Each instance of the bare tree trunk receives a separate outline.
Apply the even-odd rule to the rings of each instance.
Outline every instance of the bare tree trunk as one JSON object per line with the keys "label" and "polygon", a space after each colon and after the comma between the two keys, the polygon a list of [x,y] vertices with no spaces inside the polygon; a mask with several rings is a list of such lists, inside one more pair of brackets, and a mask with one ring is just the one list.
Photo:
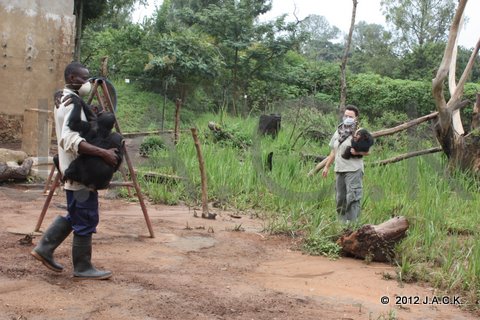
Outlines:
{"label": "bare tree trunk", "polygon": [[346,68],[347,64],[348,56],[350,49],[353,32],[355,23],[356,11],[358,0],[353,0],[353,6],[351,19],[351,23],[348,37],[341,65],[341,81],[340,104],[340,113],[344,110],[346,103],[347,90],[346,81]]}
{"label": "bare tree trunk", "polygon": [[[453,95],[457,87],[456,82],[456,64],[458,49],[457,50],[458,42],[458,37],[457,37],[452,55],[452,59],[449,68],[449,72],[448,83],[450,95]],[[452,120],[453,128],[457,134],[462,135],[465,133],[461,119],[460,110],[455,110],[452,115]],[[460,21],[458,33],[460,33],[461,28],[463,25],[464,20],[463,15]]]}
{"label": "bare tree trunk", "polygon": [[100,75],[105,78],[108,78],[108,56],[105,56],[101,58]]}
{"label": "bare tree trunk", "polygon": [[480,39],[477,43],[474,49],[459,81],[452,92],[450,99],[446,101],[444,93],[444,83],[448,75],[454,54],[459,28],[463,15],[467,0],[460,0],[451,27],[447,44],[442,61],[436,75],[432,83],[432,92],[439,114],[439,120],[436,125],[435,129],[437,138],[444,152],[449,159],[449,169],[457,168],[479,174],[480,172],[480,139],[471,134],[463,135],[460,133],[454,123],[454,115],[456,111],[463,102],[460,102],[463,95],[464,86],[471,71],[476,57],[480,48]]}
{"label": "bare tree trunk", "polygon": [[74,53],[74,61],[76,61],[80,62],[81,52],[81,40],[82,30],[83,10],[84,4],[83,0],[75,0],[74,5],[76,25],[75,26],[75,41],[74,46],[75,44]]}
{"label": "bare tree trunk", "polygon": [[182,100],[180,99],[176,99],[175,121],[174,128],[174,144],[175,146],[178,142],[179,138],[179,131],[180,113],[181,106],[182,104]]}
{"label": "bare tree trunk", "polygon": [[473,109],[473,114],[472,118],[471,129],[472,131],[480,128],[480,94],[477,93],[476,96],[476,102]]}
{"label": "bare tree trunk", "polygon": [[196,128],[191,128],[192,135],[196,149],[199,163],[199,167],[201,176],[201,184],[202,196],[201,194],[202,202],[202,218],[211,219],[215,219],[216,215],[209,212],[208,206],[207,187],[207,179],[205,169],[204,161],[198,137]]}

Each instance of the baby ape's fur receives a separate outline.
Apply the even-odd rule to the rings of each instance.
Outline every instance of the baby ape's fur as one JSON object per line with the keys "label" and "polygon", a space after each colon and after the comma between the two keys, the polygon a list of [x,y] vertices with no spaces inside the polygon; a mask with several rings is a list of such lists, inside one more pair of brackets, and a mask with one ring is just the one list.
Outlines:
{"label": "baby ape's fur", "polygon": [[[116,132],[111,132],[115,123],[115,115],[110,112],[104,112],[97,116],[91,109],[82,99],[75,95],[70,95],[74,107],[68,121],[68,125],[70,129],[78,132],[88,143],[104,149],[117,148],[118,164],[114,167],[108,165],[101,157],[82,154],[75,159],[64,172],[64,180],[74,180],[96,190],[107,188],[114,174],[118,169],[123,158],[123,136]],[[81,112],[83,109],[88,121],[81,121]]]}
{"label": "baby ape's fur", "polygon": [[346,149],[342,156],[344,159],[357,158],[362,158],[362,155],[353,155],[351,152],[352,147],[356,152],[368,152],[370,148],[374,143],[374,140],[371,134],[365,129],[358,129],[352,137],[351,146]]}

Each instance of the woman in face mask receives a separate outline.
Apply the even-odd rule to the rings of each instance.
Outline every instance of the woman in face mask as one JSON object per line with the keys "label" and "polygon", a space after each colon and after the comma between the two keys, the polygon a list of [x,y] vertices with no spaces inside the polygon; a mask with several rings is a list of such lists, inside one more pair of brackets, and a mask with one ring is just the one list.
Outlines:
{"label": "woman in face mask", "polygon": [[[346,159],[341,156],[347,148],[351,148],[352,135],[356,132],[358,125],[358,119],[359,111],[357,107],[348,104],[345,109],[342,123],[338,127],[331,140],[329,145],[331,150],[322,173],[323,177],[327,177],[330,165],[335,161],[336,187],[336,209],[339,219],[344,222],[351,222],[356,220],[360,216],[362,192],[363,188],[362,183],[364,168],[363,158],[359,157],[354,157]],[[366,153],[359,153],[352,149],[351,150],[352,155],[366,155]]]}

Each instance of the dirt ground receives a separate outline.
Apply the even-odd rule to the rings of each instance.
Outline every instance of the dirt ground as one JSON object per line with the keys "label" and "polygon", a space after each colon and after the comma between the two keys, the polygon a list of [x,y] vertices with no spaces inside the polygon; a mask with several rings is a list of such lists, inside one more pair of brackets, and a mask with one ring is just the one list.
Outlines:
{"label": "dirt ground", "polygon": [[[33,231],[45,199],[41,189],[28,189],[2,185],[0,189],[0,320],[70,319],[129,319],[420,319],[478,319],[478,315],[466,312],[454,305],[396,305],[394,301],[414,302],[415,297],[432,299],[436,293],[433,289],[416,285],[400,285],[394,280],[387,280],[386,274],[395,275],[391,266],[345,258],[333,261],[323,257],[306,256],[295,250],[295,244],[292,239],[262,233],[263,222],[243,214],[239,219],[224,211],[218,211],[217,220],[207,220],[193,217],[193,211],[184,206],[147,205],[156,238],[148,238],[148,230],[139,204],[117,199],[109,199],[107,192],[100,193],[101,222],[94,238],[94,262],[98,267],[112,270],[115,275],[108,281],[73,281],[70,250],[71,236],[56,250],[56,259],[66,266],[62,273],[51,272],[29,255],[33,245],[23,243],[24,235]],[[46,228],[55,216],[63,213],[64,193],[59,189],[49,208],[42,229]],[[381,296],[389,297],[390,303],[381,304]],[[39,236],[34,236],[33,243],[38,242]]]}

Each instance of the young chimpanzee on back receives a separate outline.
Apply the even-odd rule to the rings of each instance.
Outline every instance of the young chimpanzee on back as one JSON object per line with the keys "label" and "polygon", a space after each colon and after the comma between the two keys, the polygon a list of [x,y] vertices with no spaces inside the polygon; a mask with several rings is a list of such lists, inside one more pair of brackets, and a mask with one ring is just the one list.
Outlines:
{"label": "young chimpanzee on back", "polygon": [[371,146],[374,144],[374,140],[372,136],[366,129],[360,128],[355,133],[352,137],[351,142],[351,147],[348,147],[342,155],[343,159],[358,158],[362,158],[362,155],[353,155],[351,152],[352,147],[356,152],[368,152]]}
{"label": "young chimpanzee on back", "polygon": [[[97,115],[92,110],[81,98],[75,95],[70,95],[69,97],[74,105],[72,112],[68,121],[68,125],[71,130],[76,131],[89,143],[95,146],[105,149],[116,148],[117,150],[118,161],[117,166],[113,167],[104,162],[101,157],[82,154],[75,159],[64,172],[64,180],[74,180],[96,190],[107,188],[114,174],[120,166],[123,156],[123,136],[116,132],[111,132],[115,123],[115,115],[110,112],[103,112]],[[82,109],[87,117],[87,121],[81,121],[81,113]]]}

